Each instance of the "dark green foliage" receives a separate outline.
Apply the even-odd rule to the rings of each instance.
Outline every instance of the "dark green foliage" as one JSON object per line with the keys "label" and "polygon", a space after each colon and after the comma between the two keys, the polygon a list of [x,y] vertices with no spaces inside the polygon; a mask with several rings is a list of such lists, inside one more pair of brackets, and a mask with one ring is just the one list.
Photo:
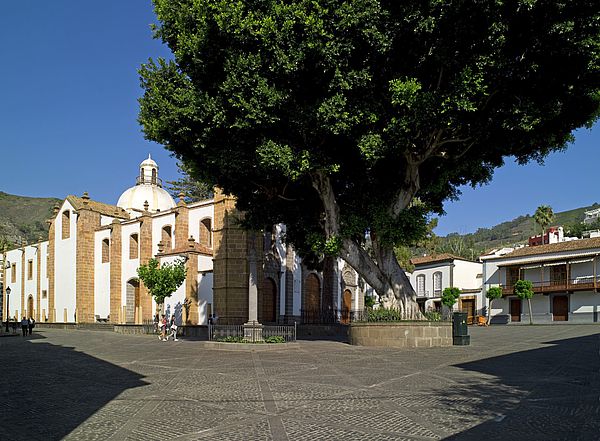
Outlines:
{"label": "dark green foliage", "polygon": [[490,300],[493,300],[498,299],[502,297],[502,289],[498,287],[490,287],[486,292],[486,298]]}
{"label": "dark green foliage", "polygon": [[364,304],[366,308],[373,308],[375,301],[374,297],[365,294],[364,299]]}
{"label": "dark green foliage", "polygon": [[[288,239],[304,254],[318,258],[337,251],[342,237],[364,247],[367,232],[389,251],[393,245],[414,245],[426,231],[425,212],[442,212],[442,202],[459,196],[459,186],[488,183],[494,170],[511,156],[521,163],[543,159],[548,153],[563,149],[571,139],[571,130],[594,122],[599,104],[599,3],[595,0],[575,0],[568,2],[420,2],[333,0],[264,1],[154,0],[160,25],[155,34],[173,50],[174,61],[150,61],[140,70],[143,93],[139,118],[148,139],[161,143],[187,163],[197,164],[193,177],[216,184],[238,198],[238,207],[247,212],[246,222],[257,228],[280,221],[288,224]],[[334,194],[339,224],[325,232],[322,195],[314,191],[315,176],[326,176]]]}
{"label": "dark green foliage", "polygon": [[286,342],[284,337],[282,336],[271,336],[264,339],[265,344],[266,343],[284,343]]}
{"label": "dark green foliage", "polygon": [[582,223],[584,222],[579,222],[569,225],[565,225],[565,234],[574,237],[582,238],[585,231],[596,230],[600,229],[600,219],[595,220],[594,222],[587,224]]}
{"label": "dark green foliage", "polygon": [[456,302],[460,296],[461,290],[455,287],[448,287],[443,290],[442,294],[441,299],[442,304],[446,306],[451,310]]}
{"label": "dark green foliage", "polygon": [[378,308],[376,309],[369,309],[367,312],[367,322],[392,321],[403,321],[403,316],[400,310],[392,308]]}
{"label": "dark green foliage", "polygon": [[162,305],[166,297],[170,297],[185,280],[186,272],[184,262],[180,261],[172,264],[168,263],[164,263],[159,268],[159,262],[155,259],[150,259],[146,265],[142,265],[138,268],[137,272],[140,279],[148,289],[157,304]]}
{"label": "dark green foliage", "polygon": [[531,281],[527,280],[518,280],[514,286],[514,294],[519,298],[523,300],[532,298],[534,293],[533,289],[533,285]]}
{"label": "dark green foliage", "polygon": [[196,179],[192,178],[194,164],[178,163],[178,167],[181,175],[180,179],[166,182],[166,188],[174,199],[178,200],[180,192],[184,194],[186,202],[193,202],[212,198],[213,194],[213,186],[208,183],[199,181]]}

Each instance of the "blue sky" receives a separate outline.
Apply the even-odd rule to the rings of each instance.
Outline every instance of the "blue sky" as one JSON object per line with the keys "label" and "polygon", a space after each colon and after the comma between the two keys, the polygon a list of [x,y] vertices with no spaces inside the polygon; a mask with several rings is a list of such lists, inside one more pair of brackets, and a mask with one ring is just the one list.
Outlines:
{"label": "blue sky", "polygon": [[[136,119],[138,110],[137,98],[141,95],[137,68],[150,57],[169,56],[167,48],[152,38],[149,25],[155,21],[150,0],[109,0],[101,1],[56,0],[50,1],[21,0],[3,3],[0,15],[0,86],[0,191],[18,195],[62,198],[70,194],[80,195],[86,190],[94,200],[115,204],[122,191],[134,184],[139,163],[150,153],[160,166],[159,174],[164,181],[178,178],[176,162],[161,146],[144,140]],[[460,200],[446,204],[447,215],[441,218],[436,233],[442,235],[452,232],[466,233],[511,219],[519,215],[533,212],[538,205],[547,204],[560,211],[600,202],[597,182],[599,155],[596,148],[600,140],[600,123],[591,130],[578,130],[575,143],[567,152],[554,154],[546,160],[545,167],[534,164],[519,167],[508,160],[507,165],[497,171],[491,184],[475,189],[465,188]]]}

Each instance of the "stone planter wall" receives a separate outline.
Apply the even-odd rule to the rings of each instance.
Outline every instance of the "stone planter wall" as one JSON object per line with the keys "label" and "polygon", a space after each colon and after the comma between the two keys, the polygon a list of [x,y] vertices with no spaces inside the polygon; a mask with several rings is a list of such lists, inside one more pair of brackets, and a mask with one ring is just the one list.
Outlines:
{"label": "stone planter wall", "polygon": [[348,333],[349,343],[353,345],[386,347],[407,348],[442,347],[452,346],[452,324],[449,322],[400,322],[396,323],[380,322],[373,323],[353,323],[349,326]]}

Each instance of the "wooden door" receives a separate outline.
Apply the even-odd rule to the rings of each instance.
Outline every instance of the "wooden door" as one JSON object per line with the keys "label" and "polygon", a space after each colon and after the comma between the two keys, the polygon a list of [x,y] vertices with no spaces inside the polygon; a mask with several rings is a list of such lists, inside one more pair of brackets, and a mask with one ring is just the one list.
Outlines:
{"label": "wooden door", "polygon": [[320,291],[321,291],[319,278],[314,274],[309,274],[305,281],[305,309],[304,314],[308,323],[320,323],[321,296]]}
{"label": "wooden door", "polygon": [[475,313],[475,299],[464,299],[460,302],[462,303],[462,311],[467,313],[467,323],[469,324],[473,324]]}
{"label": "wooden door", "polygon": [[553,321],[568,321],[568,296],[553,296]]}
{"label": "wooden door", "polygon": [[520,322],[521,320],[521,312],[522,308],[521,301],[520,299],[510,299],[510,308],[511,322]]}
{"label": "wooden door", "polygon": [[28,304],[27,317],[29,318],[33,318],[34,316],[34,303],[33,298],[34,297],[30,296],[28,298]]}
{"label": "wooden door", "polygon": [[343,294],[342,301],[342,309],[341,322],[345,324],[347,324],[350,322],[350,318],[352,301],[352,294],[350,290],[345,290]]}
{"label": "wooden door", "polygon": [[262,323],[272,323],[276,322],[276,302],[277,290],[275,282],[270,277],[266,277],[263,282],[262,293],[262,298],[259,321]]}

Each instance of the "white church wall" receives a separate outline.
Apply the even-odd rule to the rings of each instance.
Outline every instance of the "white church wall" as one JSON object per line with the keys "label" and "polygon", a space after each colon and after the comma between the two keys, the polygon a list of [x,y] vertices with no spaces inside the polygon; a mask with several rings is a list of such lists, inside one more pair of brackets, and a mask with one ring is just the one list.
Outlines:
{"label": "white church wall", "polygon": [[[212,205],[212,199],[210,205],[198,205],[190,204],[188,232],[187,236],[193,236],[194,240],[199,243],[200,235],[200,223],[203,219],[210,218],[212,228],[214,228],[214,205]],[[211,245],[212,243],[212,237],[211,239]]]}
{"label": "white church wall", "polygon": [[41,297],[40,300],[40,317],[41,321],[45,321],[48,316],[48,269],[47,267],[48,263],[48,249],[49,243],[46,241],[41,243],[39,249],[41,261],[40,284],[40,288],[39,292]]}
{"label": "white church wall", "polygon": [[121,282],[121,307],[126,306],[127,290],[127,283],[132,279],[138,279],[137,270],[139,266],[139,257],[134,259],[130,259],[130,236],[133,234],[138,234],[138,257],[141,253],[139,248],[141,241],[139,237],[140,231],[140,226],[139,222],[130,222],[128,223],[123,223],[121,230],[122,235],[121,246],[121,276],[122,274]]}
{"label": "white church wall", "polygon": [[[15,315],[19,321],[22,317],[21,304],[22,288],[22,280],[21,276],[22,266],[22,249],[17,249],[13,250],[9,250],[6,254],[5,265],[10,267],[6,269],[6,277],[5,281],[6,287],[10,287],[11,291],[8,301],[8,308],[10,317],[14,319]],[[15,271],[12,270],[14,264],[15,266]]]}
{"label": "white church wall", "polygon": [[166,248],[171,248],[174,246],[175,232],[175,213],[166,213],[164,214],[154,215],[152,221],[152,255],[155,256],[158,252],[158,244],[161,240],[162,236],[162,230],[164,226],[171,225],[171,245]]}
{"label": "white church wall", "polygon": [[208,272],[199,272],[197,277],[198,289],[198,324],[205,325],[208,323],[208,314],[209,316],[208,306],[210,303],[212,312],[214,312],[213,289],[213,271]]}
{"label": "white church wall", "polygon": [[[37,309],[38,288],[37,286],[38,262],[39,245],[25,246],[25,258],[24,277],[25,281],[24,292],[24,311],[27,317],[35,317],[35,313]],[[33,311],[28,310],[28,300],[30,296],[33,300]]]}
{"label": "white church wall", "polygon": [[114,218],[109,216],[101,215],[100,218],[100,225],[102,226],[106,226],[111,224],[114,219]]}
{"label": "white church wall", "polygon": [[[71,322],[75,321],[76,290],[76,251],[77,227],[76,220],[77,216],[73,208],[69,202],[65,200],[54,223],[55,231],[55,272],[54,277],[56,322],[65,322],[65,309],[66,311],[66,321]],[[62,228],[63,214],[66,210],[70,211],[70,234],[68,239],[62,239]]]}
{"label": "white church wall", "polygon": [[[95,242],[94,247],[95,251],[94,258],[94,314],[104,319],[108,317],[110,313],[110,258],[108,262],[102,262],[102,242],[106,239],[110,240],[110,230],[96,231],[94,239]],[[112,241],[109,245],[112,246]]]}

